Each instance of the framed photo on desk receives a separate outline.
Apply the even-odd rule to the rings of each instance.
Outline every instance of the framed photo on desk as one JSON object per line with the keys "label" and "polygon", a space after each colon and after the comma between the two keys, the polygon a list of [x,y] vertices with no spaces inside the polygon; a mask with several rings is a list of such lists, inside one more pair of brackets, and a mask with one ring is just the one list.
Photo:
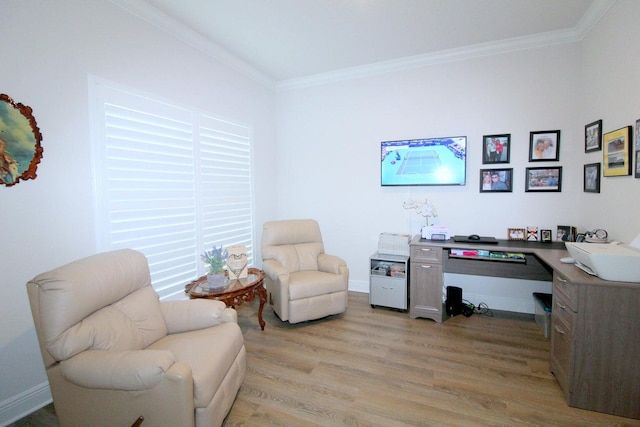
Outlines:
{"label": "framed photo on desk", "polygon": [[526,230],[523,228],[508,228],[508,240],[524,241],[526,237]]}

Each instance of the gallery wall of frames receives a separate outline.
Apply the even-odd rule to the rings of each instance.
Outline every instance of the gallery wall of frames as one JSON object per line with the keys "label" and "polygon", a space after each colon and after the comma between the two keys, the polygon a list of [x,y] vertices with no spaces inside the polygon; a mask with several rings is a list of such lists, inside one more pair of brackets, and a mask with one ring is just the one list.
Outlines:
{"label": "gallery wall of frames", "polygon": [[[635,123],[635,134],[631,125],[603,133],[603,120],[597,120],[585,126],[584,141],[584,153],[601,153],[601,160],[584,164],[583,174],[583,191],[589,193],[600,193],[601,178],[635,175],[635,178],[640,178],[640,118]],[[560,161],[561,130],[556,130],[530,131],[528,161],[533,164],[525,169],[525,192],[560,192],[562,188],[562,167],[552,163]],[[511,134],[483,135],[482,148],[482,164],[487,166],[479,169],[480,193],[513,192],[513,168],[509,167],[511,156]],[[540,230],[536,227],[508,228],[507,235],[510,240],[522,240],[547,242],[552,240],[552,230]],[[556,231],[556,240],[573,241],[581,237],[576,234],[576,227],[559,225]],[[539,162],[550,162],[539,166],[533,166]]]}

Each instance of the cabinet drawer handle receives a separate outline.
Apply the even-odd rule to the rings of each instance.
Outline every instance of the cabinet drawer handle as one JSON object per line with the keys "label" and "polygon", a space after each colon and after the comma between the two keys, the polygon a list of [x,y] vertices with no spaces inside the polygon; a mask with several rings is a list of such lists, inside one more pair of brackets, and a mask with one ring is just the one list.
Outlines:
{"label": "cabinet drawer handle", "polygon": [[563,283],[568,283],[568,281],[560,277],[557,277],[558,281],[559,281]]}
{"label": "cabinet drawer handle", "polygon": [[558,302],[556,305],[561,309],[564,310],[567,308],[566,306]]}
{"label": "cabinet drawer handle", "polygon": [[430,265],[421,265],[421,268],[429,269],[433,267]]}
{"label": "cabinet drawer handle", "polygon": [[554,326],[554,328],[556,331],[557,332],[562,335],[563,335],[566,333],[560,329],[556,326]]}
{"label": "cabinet drawer handle", "polygon": [[420,248],[421,251],[423,251],[427,252],[433,250],[430,248]]}

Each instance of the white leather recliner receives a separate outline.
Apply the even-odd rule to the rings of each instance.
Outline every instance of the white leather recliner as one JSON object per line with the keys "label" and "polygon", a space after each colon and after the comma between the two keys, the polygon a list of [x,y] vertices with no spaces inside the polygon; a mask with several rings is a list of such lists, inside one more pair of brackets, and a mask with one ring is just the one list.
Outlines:
{"label": "white leather recliner", "polygon": [[316,220],[291,220],[273,221],[264,223],[261,246],[263,269],[266,275],[265,283],[270,303],[281,320],[296,323],[320,318],[344,312],[347,308],[349,270],[345,261],[336,256],[326,254],[319,226]]}
{"label": "white leather recliner", "polygon": [[220,426],[231,407],[246,374],[246,355],[243,337],[238,324],[235,310],[226,307],[223,302],[203,299],[161,302],[152,286],[146,257],[138,251],[127,249],[94,255],[68,264],[38,276],[28,282],[27,287],[34,322],[59,424],[63,426],[130,426],[142,415],[144,425],[173,427]]}

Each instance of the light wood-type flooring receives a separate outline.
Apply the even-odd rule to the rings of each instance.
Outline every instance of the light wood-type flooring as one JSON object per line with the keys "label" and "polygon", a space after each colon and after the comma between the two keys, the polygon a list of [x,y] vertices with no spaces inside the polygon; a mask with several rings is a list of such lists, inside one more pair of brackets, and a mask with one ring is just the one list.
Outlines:
{"label": "light wood-type flooring", "polygon": [[[246,379],[225,422],[225,427],[240,426],[510,426],[640,426],[640,421],[568,407],[557,382],[549,370],[549,343],[530,315],[495,312],[493,317],[475,314],[468,318],[456,316],[440,324],[424,319],[410,319],[407,313],[381,308],[370,308],[367,294],[351,292],[347,313],[320,320],[294,325],[279,321],[270,306],[265,307],[264,317],[268,325],[262,332],[256,322],[257,302],[238,308],[238,316],[244,335],[248,355]],[[53,427],[57,426],[51,405],[12,425]]]}

